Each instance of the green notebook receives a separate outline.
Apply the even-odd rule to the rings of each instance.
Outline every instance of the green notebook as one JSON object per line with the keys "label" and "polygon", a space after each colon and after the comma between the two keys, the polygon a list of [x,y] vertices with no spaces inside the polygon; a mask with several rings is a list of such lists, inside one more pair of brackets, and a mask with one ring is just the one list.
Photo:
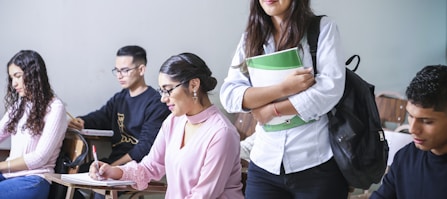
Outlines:
{"label": "green notebook", "polygon": [[246,62],[248,67],[266,70],[284,70],[297,68],[303,65],[300,57],[298,53],[297,47],[294,48],[287,49],[285,50],[279,51],[269,54],[261,55],[253,57],[247,58]]}
{"label": "green notebook", "polygon": [[[298,48],[294,48],[288,49],[268,54],[247,58],[246,61],[247,64],[251,82],[253,87],[260,87],[269,86],[281,83],[285,78],[298,68],[302,66],[302,62],[300,57],[298,53]],[[273,125],[282,124],[287,121],[289,121],[296,115],[283,115],[279,117],[275,117],[270,121],[266,124]]]}
{"label": "green notebook", "polygon": [[302,62],[300,56],[299,56],[297,47],[292,48],[268,54],[251,57],[246,59],[247,64],[251,82],[253,86],[258,87],[269,86],[277,84],[283,81],[286,76],[290,74],[299,67],[302,67]]}

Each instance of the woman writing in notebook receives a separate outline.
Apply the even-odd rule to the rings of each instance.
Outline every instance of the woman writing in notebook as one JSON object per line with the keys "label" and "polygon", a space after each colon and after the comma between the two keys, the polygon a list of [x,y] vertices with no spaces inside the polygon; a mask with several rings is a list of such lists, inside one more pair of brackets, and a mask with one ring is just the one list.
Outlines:
{"label": "woman writing in notebook", "polygon": [[7,66],[7,73],[9,74],[7,92],[5,97],[5,101],[7,112],[0,121],[0,142],[11,136],[11,148],[9,157],[4,161],[0,162],[0,192],[1,198],[14,198],[47,199],[50,187],[49,183],[42,175],[46,173],[53,173],[56,160],[59,153],[68,123],[66,116],[65,108],[62,102],[56,98],[54,93],[50,86],[44,61],[37,52],[29,50],[22,50],[12,57]]}
{"label": "woman writing in notebook", "polygon": [[[312,72],[312,60],[306,37],[306,33],[311,20],[315,16],[311,9],[309,0],[251,0],[249,17],[247,27],[239,43],[226,79],[221,87],[220,98],[223,106],[229,113],[240,112],[251,112],[253,116],[258,122],[256,129],[256,136],[250,155],[247,184],[245,194],[247,199],[294,198],[346,198],[348,190],[347,183],[334,160],[329,141],[326,113],[333,108],[343,94],[345,76],[338,31],[335,23],[329,17],[323,17],[321,22],[316,64],[318,69],[314,78]],[[268,78],[253,75],[245,62],[246,58],[275,52],[297,47],[304,67],[297,69],[278,83],[265,86],[252,85],[256,80]],[[291,118],[275,123],[270,122],[285,115]]]}
{"label": "woman writing in notebook", "polygon": [[192,53],[184,53],[170,57],[161,67],[158,80],[160,88],[161,101],[167,105],[172,113],[164,122],[149,154],[139,163],[133,161],[123,166],[114,167],[99,161],[100,170],[97,170],[95,164],[90,165],[90,176],[95,179],[107,178],[129,180],[136,182],[135,189],[145,189],[151,180],[159,180],[166,174],[168,186],[166,194],[166,198],[176,199],[181,198],[221,198],[242,199],[241,168],[239,154],[239,135],[236,129],[221,111],[216,106],[212,104],[208,96],[208,92],[214,89],[217,83],[208,67],[202,59]]}

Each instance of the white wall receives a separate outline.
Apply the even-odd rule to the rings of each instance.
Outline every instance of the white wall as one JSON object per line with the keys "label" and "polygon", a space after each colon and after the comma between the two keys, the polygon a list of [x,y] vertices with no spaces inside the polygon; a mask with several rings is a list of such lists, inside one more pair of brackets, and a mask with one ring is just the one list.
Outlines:
{"label": "white wall", "polygon": [[[202,57],[211,68],[220,83],[222,82],[241,33],[244,28],[249,3],[243,3],[239,0],[216,1],[204,0],[187,1],[181,0],[167,0],[161,1],[139,0],[126,1],[110,0],[60,0],[56,1],[48,0],[31,1],[19,0],[12,1],[0,0],[0,64],[2,71],[6,71],[5,66],[8,60],[17,52],[22,49],[33,49],[38,51],[43,57],[47,65],[51,83],[58,96],[66,102],[68,111],[74,115],[84,114],[100,107],[116,92],[121,89],[111,71],[114,67],[116,51],[122,46],[130,44],[138,44],[147,50],[149,62],[146,77],[147,83],[158,89],[157,79],[159,67],[169,56],[187,51],[195,53]],[[4,96],[6,84],[6,72],[0,72],[0,97]],[[219,89],[215,89],[213,98],[215,103],[221,105],[217,98]]]}
{"label": "white wall", "polygon": [[393,91],[404,94],[406,87],[417,72],[424,66],[431,64],[447,64],[447,1],[441,0],[422,1],[418,0],[379,0],[369,1],[347,0],[314,0],[313,5],[317,14],[324,14],[335,18],[339,27],[347,57],[353,54],[358,54],[362,57],[358,73],[368,81],[376,86],[376,92],[387,91]]}
{"label": "white wall", "polygon": [[[129,44],[138,44],[148,51],[149,66],[146,75],[147,82],[157,88],[157,77],[158,69],[162,62],[172,55],[187,51],[198,54],[207,62],[218,79],[219,83],[212,100],[219,105],[218,91],[225,76],[237,43],[247,21],[248,7],[248,0],[197,0],[193,1],[177,0],[152,1],[146,0],[119,1],[115,0],[44,0],[34,1],[16,0],[12,1],[0,0],[0,64],[5,72],[0,72],[0,96],[3,97],[6,84],[6,62],[17,52],[22,49],[33,49],[39,51],[46,61],[52,86],[60,98],[66,102],[68,111],[75,115],[84,114],[99,107],[121,88],[110,71],[114,66],[116,49]],[[381,0],[369,1],[347,0],[313,0],[315,12],[335,18],[339,26],[347,56],[353,54],[361,54],[362,62],[358,72],[369,81],[376,85],[376,91],[385,90],[393,90],[403,93],[408,82],[421,67],[430,64],[446,64],[447,35],[446,30],[446,1],[442,0],[419,1],[415,0]]]}

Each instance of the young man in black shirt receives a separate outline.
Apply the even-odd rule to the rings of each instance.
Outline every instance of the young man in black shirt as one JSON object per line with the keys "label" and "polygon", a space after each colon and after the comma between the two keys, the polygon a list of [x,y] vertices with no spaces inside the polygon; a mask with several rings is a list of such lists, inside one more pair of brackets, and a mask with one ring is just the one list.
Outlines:
{"label": "young man in black shirt", "polygon": [[[146,53],[144,49],[138,46],[124,46],[118,50],[114,69],[112,71],[117,78],[123,89],[108,100],[106,104],[99,109],[88,114],[74,119],[70,121],[69,127],[79,129],[100,129],[113,130],[114,133],[111,139],[112,149],[110,155],[106,158],[101,160],[112,165],[121,165],[133,160],[139,162],[144,156],[148,154],[164,120],[170,113],[166,105],[161,102],[159,92],[145,83],[144,76],[147,62]],[[90,164],[88,163],[81,166],[79,172],[87,172],[89,168]]]}
{"label": "young man in black shirt", "polygon": [[388,172],[383,179],[383,183],[379,189],[371,195],[370,199],[388,199],[392,198],[401,199],[431,199],[446,198],[447,194],[447,66],[439,65],[435,66],[427,66],[421,70],[411,82],[406,91],[408,102],[406,108],[408,113],[409,129],[414,141],[398,151]]}

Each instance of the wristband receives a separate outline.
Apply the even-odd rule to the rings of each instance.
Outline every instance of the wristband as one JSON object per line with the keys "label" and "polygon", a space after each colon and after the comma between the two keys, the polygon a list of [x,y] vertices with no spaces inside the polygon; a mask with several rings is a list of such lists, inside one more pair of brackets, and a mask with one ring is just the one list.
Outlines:
{"label": "wristband", "polygon": [[280,114],[276,107],[275,103],[273,103],[273,107],[275,115],[279,117],[280,115]]}

